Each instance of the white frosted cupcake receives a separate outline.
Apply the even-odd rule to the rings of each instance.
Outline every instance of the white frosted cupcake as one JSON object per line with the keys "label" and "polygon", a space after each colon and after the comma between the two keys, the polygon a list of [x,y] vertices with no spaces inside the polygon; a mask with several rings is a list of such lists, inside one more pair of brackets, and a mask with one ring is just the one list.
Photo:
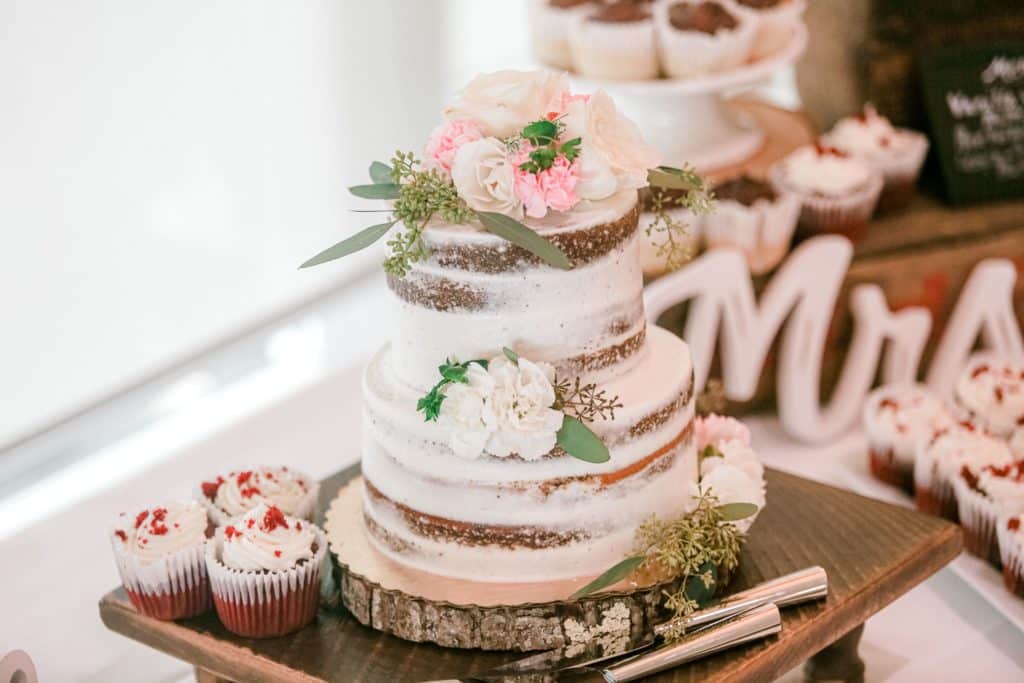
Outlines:
{"label": "white frosted cupcake", "polygon": [[964,530],[965,547],[971,553],[988,560],[998,566],[1000,562],[996,528],[998,518],[1002,515],[1014,515],[1024,512],[1024,461],[1018,461],[1007,465],[978,468],[968,465],[963,466],[959,475],[954,481],[960,520]]}
{"label": "white frosted cupcake", "polygon": [[327,546],[325,532],[306,520],[284,514],[280,508],[262,503],[218,530],[205,551],[215,609],[225,628],[238,635],[257,638],[282,636],[302,628],[315,618],[319,603],[321,578]]}
{"label": "white frosted cupcake", "polygon": [[660,0],[655,7],[655,22],[662,68],[670,78],[687,78],[724,71],[742,65],[747,61],[757,28],[755,20],[725,3],[711,0]]}
{"label": "white frosted cupcake", "polygon": [[772,167],[771,176],[773,184],[778,192],[793,192],[800,196],[802,204],[799,227],[807,233],[840,233],[855,241],[862,236],[874,211],[883,183],[882,176],[876,169],[838,149],[816,143],[799,148]]}
{"label": "white frosted cupcake", "polygon": [[571,70],[573,65],[569,42],[569,26],[573,18],[590,14],[599,9],[601,3],[596,0],[531,0],[528,6],[528,24],[531,46],[535,55],[543,62],[558,69]]}
{"label": "white frosted cupcake", "polygon": [[319,493],[319,483],[306,475],[287,467],[263,467],[232,471],[201,483],[196,497],[207,507],[211,521],[219,527],[232,519],[247,512],[263,502],[275,505],[287,514],[310,520],[314,519]]}
{"label": "white frosted cupcake", "polygon": [[742,10],[748,12],[756,19],[757,29],[751,48],[750,60],[758,60],[775,54],[792,39],[795,27],[806,8],[806,0],[734,0],[734,4]]}
{"label": "white frosted cupcake", "polygon": [[705,242],[708,248],[731,247],[742,251],[752,273],[758,275],[768,272],[779,264],[789,250],[801,208],[800,198],[792,193],[777,193],[770,184],[744,176],[719,185],[715,188],[716,210],[704,218]]}
{"label": "white frosted cupcake", "polygon": [[[669,236],[666,230],[659,230],[655,223],[657,216],[653,209],[653,200],[650,190],[646,189],[640,191],[641,210],[639,220],[638,241],[638,251],[644,276],[656,277],[671,270],[666,253]],[[678,205],[664,211],[677,224],[686,226],[684,232],[676,231],[671,235],[678,247],[688,251],[691,257],[698,251],[704,223],[708,216],[698,215]],[[659,190],[668,206],[686,194],[671,190]]]}
{"label": "white frosted cupcake", "polygon": [[1018,427],[1024,424],[1024,362],[1015,362],[995,357],[989,354],[980,354],[973,357],[960,375],[955,387],[955,399],[958,406],[965,411],[968,418],[982,425],[993,434],[1009,438]]}
{"label": "white frosted cupcake", "polygon": [[755,504],[759,510],[752,516],[735,523],[741,531],[747,532],[766,503],[766,490],[763,465],[751,445],[749,430],[739,420],[714,414],[694,419],[694,439],[698,454],[699,470],[699,488],[702,492],[714,494],[720,504],[743,502]]}
{"label": "white frosted cupcake", "polygon": [[898,486],[910,494],[914,495],[914,463],[918,449],[939,431],[952,428],[955,423],[941,402],[925,386],[913,384],[894,384],[880,387],[871,392],[865,402],[862,415],[863,423],[868,442],[870,468],[873,475],[883,482]]}
{"label": "white frosted cupcake", "polygon": [[1000,552],[1004,583],[1010,592],[1020,597],[1024,597],[1024,514],[1001,516],[997,523],[997,535]]}
{"label": "white frosted cupcake", "polygon": [[877,207],[880,212],[905,207],[914,195],[917,181],[929,147],[928,138],[921,133],[908,129],[893,127],[887,118],[879,114],[868,104],[860,115],[842,118],[824,138],[831,145],[873,166],[883,174],[884,185]]}
{"label": "white frosted cupcake", "polygon": [[205,509],[197,501],[173,502],[140,511],[133,515],[121,514],[111,534],[115,558],[124,588],[131,602],[140,613],[157,619],[170,620],[195,616],[206,612],[210,607],[210,590],[204,558],[210,526]]}
{"label": "white frosted cupcake", "polygon": [[915,502],[920,511],[939,516],[954,522],[960,521],[954,482],[965,466],[978,470],[990,465],[999,466],[1010,464],[1013,460],[1008,447],[1004,441],[987,434],[977,427],[969,423],[961,423],[953,428],[939,431],[916,455],[914,470]]}
{"label": "white frosted cupcake", "polygon": [[584,76],[614,80],[645,80],[658,78],[659,70],[654,25],[649,2],[620,0],[588,14],[574,17],[569,21],[569,42],[573,64],[576,71]]}

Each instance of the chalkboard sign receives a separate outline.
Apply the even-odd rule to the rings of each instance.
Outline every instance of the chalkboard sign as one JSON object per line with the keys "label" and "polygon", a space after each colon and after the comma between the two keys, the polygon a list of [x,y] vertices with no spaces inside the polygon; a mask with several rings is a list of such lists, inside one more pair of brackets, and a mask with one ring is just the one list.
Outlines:
{"label": "chalkboard sign", "polygon": [[957,46],[923,55],[920,62],[924,97],[932,133],[932,140],[938,155],[949,199],[956,204],[1005,198],[1024,197],[1024,43],[1003,43],[981,47]]}

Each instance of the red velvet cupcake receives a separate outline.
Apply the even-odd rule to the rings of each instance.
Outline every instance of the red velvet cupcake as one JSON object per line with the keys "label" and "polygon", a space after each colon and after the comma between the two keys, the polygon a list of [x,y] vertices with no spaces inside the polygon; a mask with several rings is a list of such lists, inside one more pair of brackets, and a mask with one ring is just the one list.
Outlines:
{"label": "red velvet cupcake", "polygon": [[201,483],[195,495],[206,507],[211,521],[218,526],[223,526],[233,519],[264,503],[278,507],[287,515],[312,520],[316,512],[319,495],[319,484],[309,476],[288,467],[277,467],[261,466],[226,472]]}
{"label": "red velvet cupcake", "polygon": [[327,547],[326,538],[322,530],[305,520],[286,515],[277,506],[261,504],[217,531],[207,548],[206,560],[216,611],[224,627],[238,635],[257,638],[282,636],[300,629],[315,619],[319,603],[321,579]]}
{"label": "red velvet cupcake", "polygon": [[205,560],[209,523],[204,508],[194,500],[182,503],[172,503],[140,511],[134,515],[122,514],[111,535],[115,557],[124,588],[131,602],[142,614],[164,620],[192,617],[207,611],[211,606],[210,589]]}
{"label": "red velvet cupcake", "polygon": [[1010,592],[1020,597],[1024,597],[1024,513],[1001,517],[998,523],[997,531],[1002,563],[1004,582]]}

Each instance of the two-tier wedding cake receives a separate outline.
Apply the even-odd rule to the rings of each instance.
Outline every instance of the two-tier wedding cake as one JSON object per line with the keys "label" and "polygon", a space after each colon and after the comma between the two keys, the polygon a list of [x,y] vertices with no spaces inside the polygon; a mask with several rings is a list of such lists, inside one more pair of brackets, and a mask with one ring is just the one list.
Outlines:
{"label": "two-tier wedding cake", "polygon": [[[399,314],[392,338],[371,360],[364,377],[363,487],[362,524],[375,550],[397,562],[432,575],[487,582],[537,582],[595,576],[632,553],[640,524],[651,518],[675,519],[696,507],[701,467],[695,445],[693,372],[686,343],[645,320],[638,246],[651,235],[638,229],[638,190],[668,188],[673,199],[656,204],[656,219],[645,232],[659,231],[661,243],[685,245],[671,207],[701,208],[708,201],[699,178],[687,171],[658,166],[658,155],[604,93],[572,95],[563,76],[538,72],[501,72],[477,77],[456,98],[419,158],[400,153],[388,164],[377,162],[369,168],[373,184],[351,188],[358,197],[392,200],[390,221],[371,227],[309,261],[312,265],[350,253],[391,232],[385,269]],[[763,483],[739,481],[724,468],[717,500],[763,503]]]}

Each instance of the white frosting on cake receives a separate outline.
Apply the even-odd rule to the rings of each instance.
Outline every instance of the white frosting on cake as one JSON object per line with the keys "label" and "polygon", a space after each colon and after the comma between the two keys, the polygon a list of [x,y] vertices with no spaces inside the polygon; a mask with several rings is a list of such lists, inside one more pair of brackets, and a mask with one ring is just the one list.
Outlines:
{"label": "white frosting on cake", "polygon": [[1009,437],[1024,418],[1024,364],[983,356],[975,359],[965,368],[956,384],[956,398],[958,403],[969,412],[972,418],[978,421],[995,434]]}
{"label": "white frosting on cake", "polygon": [[781,163],[783,182],[795,191],[832,197],[850,194],[863,187],[868,183],[872,176],[872,169],[856,158],[829,153],[820,153],[812,144],[798,149],[785,158]]}

